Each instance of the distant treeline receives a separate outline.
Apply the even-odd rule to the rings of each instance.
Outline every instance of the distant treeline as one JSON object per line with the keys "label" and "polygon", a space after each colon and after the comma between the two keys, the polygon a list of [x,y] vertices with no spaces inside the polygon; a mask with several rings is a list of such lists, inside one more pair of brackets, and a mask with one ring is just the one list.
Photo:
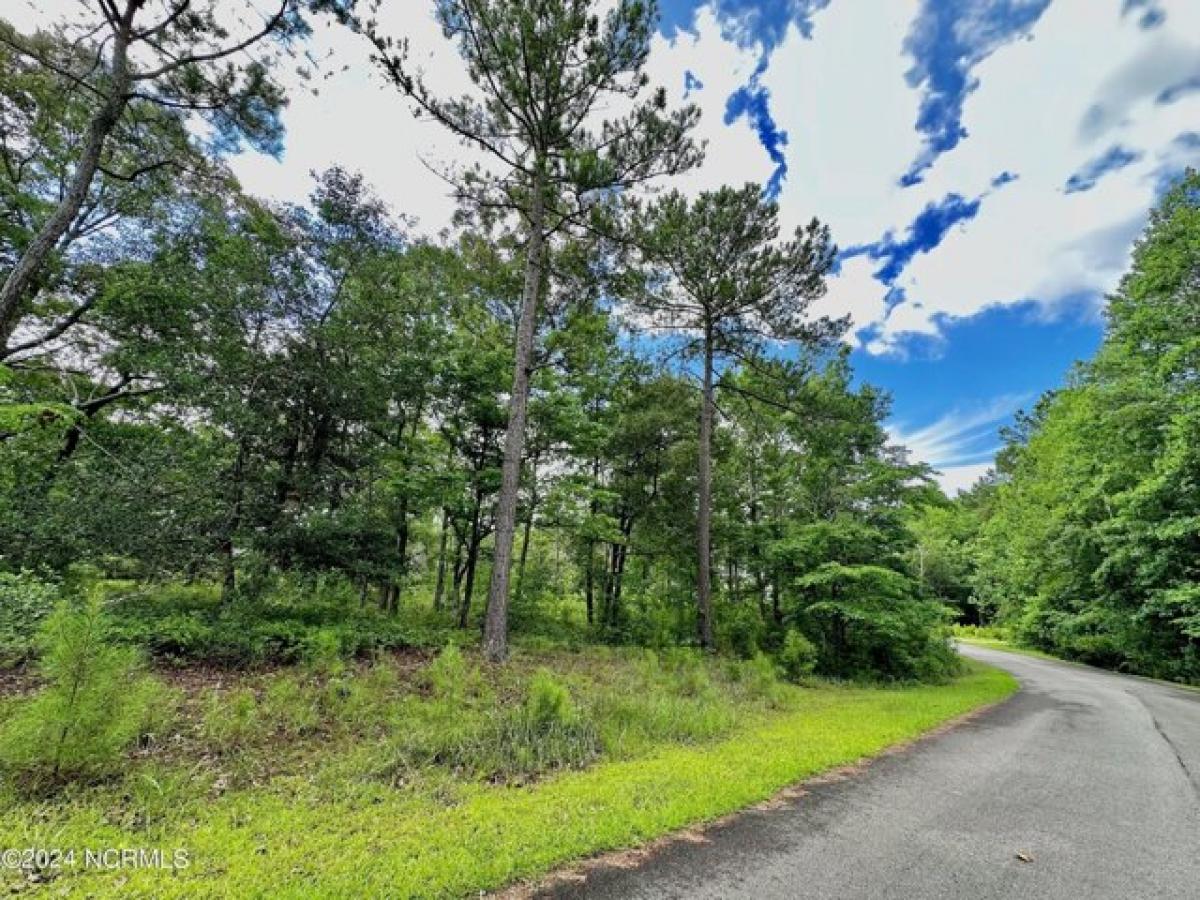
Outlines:
{"label": "distant treeline", "polygon": [[1163,196],[1133,254],[1132,267],[1107,302],[1105,340],[1093,359],[1076,367],[1063,387],[1047,394],[1008,433],[995,473],[946,509],[929,510],[921,524],[928,577],[936,592],[959,606],[967,620],[1004,623],[1023,642],[1077,659],[1154,676],[1200,682],[1200,174],[1191,171]]}

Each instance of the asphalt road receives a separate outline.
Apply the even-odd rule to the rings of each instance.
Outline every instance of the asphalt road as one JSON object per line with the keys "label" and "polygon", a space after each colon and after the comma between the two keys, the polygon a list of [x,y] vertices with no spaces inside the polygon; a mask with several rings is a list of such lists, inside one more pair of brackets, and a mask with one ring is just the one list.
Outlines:
{"label": "asphalt road", "polygon": [[1013,672],[1023,689],[1007,702],[956,728],[880,760],[845,780],[816,785],[799,797],[773,809],[748,812],[707,832],[706,842],[673,842],[634,868],[599,865],[581,882],[559,884],[543,896],[627,898],[906,898],[1068,898],[1140,900],[1151,898],[1200,899],[1200,693],[1083,667],[966,646],[963,653]]}

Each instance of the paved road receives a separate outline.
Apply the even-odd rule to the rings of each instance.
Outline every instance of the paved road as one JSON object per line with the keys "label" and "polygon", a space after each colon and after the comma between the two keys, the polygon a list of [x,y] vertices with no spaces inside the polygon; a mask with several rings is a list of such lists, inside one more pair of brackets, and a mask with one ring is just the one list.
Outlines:
{"label": "paved road", "polygon": [[1082,667],[967,646],[963,653],[1009,670],[1021,680],[1022,690],[1006,703],[957,728],[876,763],[849,779],[821,785],[777,809],[749,812],[709,832],[710,842],[672,844],[635,869],[597,868],[583,882],[557,887],[551,897],[631,898],[839,898],[1069,898],[1139,900],[1200,897],[1200,693]]}

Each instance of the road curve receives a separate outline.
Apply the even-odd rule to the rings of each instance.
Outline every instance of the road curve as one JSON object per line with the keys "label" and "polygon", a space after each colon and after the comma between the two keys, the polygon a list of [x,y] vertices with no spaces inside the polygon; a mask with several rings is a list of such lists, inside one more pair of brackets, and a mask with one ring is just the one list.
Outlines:
{"label": "road curve", "polygon": [[604,898],[755,898],[872,898],[1071,898],[1136,900],[1200,898],[1200,692],[1074,665],[966,646],[963,654],[1009,670],[1023,687],[1012,699],[952,730],[880,760],[848,779],[813,785],[798,798],[773,809],[748,812],[708,831],[704,842],[673,842],[634,868],[598,865],[582,880],[549,886],[540,896]]}

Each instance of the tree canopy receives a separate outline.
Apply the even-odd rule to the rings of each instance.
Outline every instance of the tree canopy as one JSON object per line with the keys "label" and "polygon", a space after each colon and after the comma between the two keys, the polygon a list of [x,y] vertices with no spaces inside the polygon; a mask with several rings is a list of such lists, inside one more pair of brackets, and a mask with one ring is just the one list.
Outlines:
{"label": "tree canopy", "polygon": [[1046,395],[1009,433],[994,476],[925,523],[926,544],[939,563],[939,594],[970,609],[969,616],[1005,623],[1030,644],[1100,664],[1168,678],[1200,680],[1200,495],[1198,485],[1200,434],[1200,175],[1191,171],[1162,196],[1133,252],[1131,268],[1107,302],[1105,340],[1093,359],[1079,365],[1062,387]]}

